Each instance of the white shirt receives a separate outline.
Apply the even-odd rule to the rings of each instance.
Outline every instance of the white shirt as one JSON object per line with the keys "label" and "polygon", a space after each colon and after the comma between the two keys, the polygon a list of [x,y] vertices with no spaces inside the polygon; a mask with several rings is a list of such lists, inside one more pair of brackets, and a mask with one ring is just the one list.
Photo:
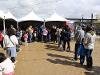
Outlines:
{"label": "white shirt", "polygon": [[4,73],[2,74],[7,74],[11,72],[14,72],[14,65],[10,59],[8,58],[1,63],[0,64],[0,69],[2,70],[1,74]]}
{"label": "white shirt", "polygon": [[76,38],[76,41],[79,43],[81,43],[83,38],[84,38],[85,33],[84,30],[80,29],[81,30],[78,30]]}
{"label": "white shirt", "polygon": [[43,35],[47,36],[48,32],[46,29],[43,29]]}
{"label": "white shirt", "polygon": [[85,37],[85,38],[87,41],[87,46],[84,48],[89,49],[94,49],[94,45],[96,37],[96,34],[91,35],[93,34],[89,33],[87,33]]}
{"label": "white shirt", "polygon": [[18,40],[16,36],[14,35],[10,36],[10,39],[8,35],[5,35],[4,38],[3,43],[5,48],[6,47],[16,47],[14,46],[18,44]]}

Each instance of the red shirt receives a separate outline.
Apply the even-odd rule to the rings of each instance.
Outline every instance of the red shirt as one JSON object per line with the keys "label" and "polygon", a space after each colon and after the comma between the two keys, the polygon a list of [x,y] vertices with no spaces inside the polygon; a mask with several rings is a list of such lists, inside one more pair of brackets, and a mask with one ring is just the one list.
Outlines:
{"label": "red shirt", "polygon": [[1,32],[0,33],[0,41],[3,41],[3,36]]}

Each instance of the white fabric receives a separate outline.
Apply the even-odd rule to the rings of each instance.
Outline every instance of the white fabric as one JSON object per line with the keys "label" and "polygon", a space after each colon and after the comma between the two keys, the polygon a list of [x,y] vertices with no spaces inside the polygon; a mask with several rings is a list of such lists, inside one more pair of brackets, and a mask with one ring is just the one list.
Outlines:
{"label": "white fabric", "polygon": [[85,34],[84,30],[80,29],[82,30],[79,30],[79,36],[78,36],[80,39],[81,41],[83,39]]}
{"label": "white fabric", "polygon": [[87,39],[87,44],[86,49],[94,49],[94,45],[96,37],[96,34],[92,35],[90,34],[92,33],[87,33],[85,37],[86,41]]}
{"label": "white fabric", "polygon": [[5,19],[15,19],[13,20],[17,21],[17,18],[16,18],[9,12],[5,14]]}
{"label": "white fabric", "polygon": [[[15,45],[17,45],[18,43],[17,37],[15,35],[13,35],[9,38],[9,36],[7,35],[4,36],[4,40],[3,39],[4,49],[5,47],[15,47]],[[13,41],[11,42],[11,41]],[[12,43],[13,42],[13,43]]]}
{"label": "white fabric", "polygon": [[55,12],[52,16],[44,20],[47,21],[66,21],[68,20],[60,16],[56,13]]}
{"label": "white fabric", "polygon": [[43,29],[43,35],[47,36],[48,32],[46,29]]}
{"label": "white fabric", "polygon": [[1,75],[2,73],[6,74],[12,72],[14,72],[14,65],[10,59],[8,58],[1,63],[0,64],[0,69],[2,69]]}
{"label": "white fabric", "polygon": [[27,15],[26,16],[19,19],[18,20],[19,22],[24,21],[31,21],[29,20],[38,21],[45,21],[43,19],[39,17],[32,11],[33,12],[31,12]]}
{"label": "white fabric", "polygon": [[3,20],[4,16],[4,12],[0,10],[0,18],[2,18]]}

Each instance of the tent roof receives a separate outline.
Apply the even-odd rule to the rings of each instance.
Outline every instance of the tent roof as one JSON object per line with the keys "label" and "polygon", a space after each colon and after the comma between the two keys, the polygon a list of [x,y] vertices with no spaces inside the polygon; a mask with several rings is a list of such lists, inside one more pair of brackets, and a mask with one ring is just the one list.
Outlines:
{"label": "tent roof", "polygon": [[72,24],[76,21],[67,20],[68,23]]}
{"label": "tent roof", "polygon": [[55,12],[52,16],[44,20],[47,21],[67,21],[67,19],[66,19],[61,16],[60,16],[56,13]]}
{"label": "tent roof", "polygon": [[23,21],[27,21],[31,20],[36,21],[45,21],[43,19],[39,17],[32,11],[33,12],[31,12],[27,15],[26,16],[21,18],[18,20],[19,22]]}
{"label": "tent roof", "polygon": [[9,12],[5,14],[5,19],[15,19],[13,20],[17,21],[17,18],[16,18]]}
{"label": "tent roof", "polygon": [[4,19],[2,18],[4,18],[4,13],[1,9],[0,12],[0,18]]}

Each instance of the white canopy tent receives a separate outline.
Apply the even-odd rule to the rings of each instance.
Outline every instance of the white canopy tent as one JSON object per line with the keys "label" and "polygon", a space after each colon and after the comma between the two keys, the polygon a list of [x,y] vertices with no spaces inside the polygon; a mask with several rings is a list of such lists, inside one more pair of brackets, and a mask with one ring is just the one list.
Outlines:
{"label": "white canopy tent", "polygon": [[43,19],[38,16],[32,11],[33,12],[31,12],[27,15],[26,16],[19,19],[18,18],[18,22],[27,21],[45,21]]}
{"label": "white canopy tent", "polygon": [[17,21],[17,18],[16,18],[9,12],[5,14],[5,19],[12,19],[16,21]]}
{"label": "white canopy tent", "polygon": [[55,12],[52,16],[44,20],[48,22],[49,21],[67,21],[67,19],[66,19],[61,16],[60,16],[56,13]]}
{"label": "white canopy tent", "polygon": [[3,19],[5,15],[3,11],[1,9],[0,12],[0,18],[2,18]]}
{"label": "white canopy tent", "polygon": [[9,10],[5,15],[5,24],[7,28],[10,28],[8,27],[12,25],[16,28],[18,28],[18,20]]}

